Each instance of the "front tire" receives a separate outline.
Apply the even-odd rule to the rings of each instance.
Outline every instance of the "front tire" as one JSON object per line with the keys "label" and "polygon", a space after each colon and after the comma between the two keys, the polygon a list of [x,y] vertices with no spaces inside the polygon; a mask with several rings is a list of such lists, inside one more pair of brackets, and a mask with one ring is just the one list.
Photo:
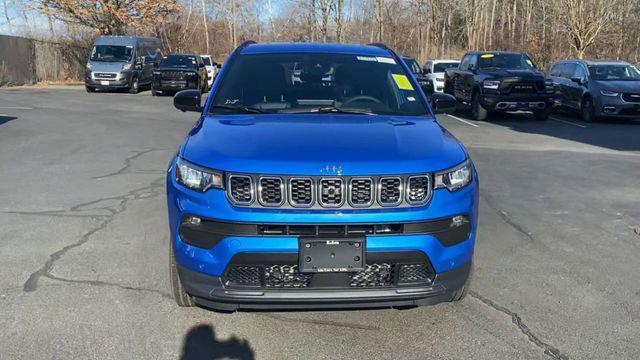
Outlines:
{"label": "front tire", "polygon": [[477,92],[472,95],[472,97],[471,110],[473,119],[479,121],[483,121],[487,119],[489,114],[488,110],[485,109],[480,103],[479,96]]}
{"label": "front tire", "polygon": [[581,115],[582,121],[586,122],[587,123],[593,122],[597,120],[595,113],[595,109],[592,98],[586,98],[582,101],[581,108]]}
{"label": "front tire", "polygon": [[130,88],[129,91],[130,94],[137,94],[139,91],[139,81],[137,77],[134,77],[131,82]]}
{"label": "front tire", "polygon": [[85,85],[86,92],[89,93],[94,93],[96,92],[96,88]]}
{"label": "front tire", "polygon": [[191,307],[195,306],[195,302],[192,296],[186,293],[179,276],[177,266],[175,262],[175,258],[173,248],[173,244],[169,244],[170,250],[169,255],[170,259],[170,279],[173,295],[176,302],[178,306],[183,307]]}
{"label": "front tire", "polygon": [[152,96],[158,96],[159,94],[157,90],[152,86],[151,88],[151,92]]}

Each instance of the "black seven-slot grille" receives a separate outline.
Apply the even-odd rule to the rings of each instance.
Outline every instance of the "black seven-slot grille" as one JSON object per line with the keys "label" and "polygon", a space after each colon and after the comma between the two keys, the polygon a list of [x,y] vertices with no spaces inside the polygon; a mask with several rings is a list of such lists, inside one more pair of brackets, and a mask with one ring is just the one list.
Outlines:
{"label": "black seven-slot grille", "polygon": [[418,206],[426,204],[431,199],[432,189],[432,182],[431,175],[398,176],[352,177],[345,176],[337,177],[299,177],[244,175],[232,174],[227,177],[227,194],[232,203],[239,206],[260,207],[305,208],[372,208]]}
{"label": "black seven-slot grille", "polygon": [[185,73],[181,71],[163,71],[162,73],[162,77],[163,79],[174,80],[183,80],[185,77]]}

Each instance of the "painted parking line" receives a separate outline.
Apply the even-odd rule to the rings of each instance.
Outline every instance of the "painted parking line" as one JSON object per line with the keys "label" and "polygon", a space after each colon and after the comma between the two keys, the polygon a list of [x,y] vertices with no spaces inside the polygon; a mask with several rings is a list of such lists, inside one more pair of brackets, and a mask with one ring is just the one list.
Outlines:
{"label": "painted parking line", "polygon": [[555,121],[560,122],[571,125],[576,126],[581,128],[585,128],[589,127],[587,126],[569,121],[561,119],[554,117],[550,117],[550,119]]}
{"label": "painted parking line", "polygon": [[460,118],[453,115],[447,114],[447,116],[471,126],[475,127],[479,127],[480,126],[471,122]]}
{"label": "painted parking line", "polygon": [[4,106],[0,106],[0,109],[4,109],[19,110],[32,110],[35,108],[29,107],[22,107]]}

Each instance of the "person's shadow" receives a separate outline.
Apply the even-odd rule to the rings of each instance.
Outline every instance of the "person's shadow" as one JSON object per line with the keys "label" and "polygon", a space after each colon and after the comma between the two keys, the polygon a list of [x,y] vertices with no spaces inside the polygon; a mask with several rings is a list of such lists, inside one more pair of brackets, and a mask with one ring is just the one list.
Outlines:
{"label": "person's shadow", "polygon": [[189,330],[185,338],[180,359],[183,360],[196,360],[205,359],[209,360],[226,359],[251,360],[255,359],[254,351],[246,340],[240,340],[234,336],[224,342],[216,339],[213,327],[209,325],[199,325]]}

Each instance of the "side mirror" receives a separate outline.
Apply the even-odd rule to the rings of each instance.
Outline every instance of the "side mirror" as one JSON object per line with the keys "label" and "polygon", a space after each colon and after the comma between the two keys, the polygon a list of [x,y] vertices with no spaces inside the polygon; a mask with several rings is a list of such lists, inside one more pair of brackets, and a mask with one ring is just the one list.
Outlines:
{"label": "side mirror", "polygon": [[216,64],[216,67],[219,69],[221,69],[222,65],[220,64]]}
{"label": "side mirror", "polygon": [[204,68],[205,67],[204,63],[199,63],[198,66],[200,68]]}
{"label": "side mirror", "polygon": [[443,93],[433,93],[431,97],[430,102],[431,107],[434,114],[451,114],[455,112],[457,103],[456,98],[449,94]]}
{"label": "side mirror", "polygon": [[425,74],[430,74],[431,72],[430,68],[424,68],[423,70]]}
{"label": "side mirror", "polygon": [[582,78],[578,77],[571,77],[571,81],[572,81],[578,84],[578,85],[582,85],[584,81],[583,80]]}
{"label": "side mirror", "polygon": [[181,91],[175,94],[173,101],[176,108],[184,112],[189,111],[198,112],[202,112],[201,99],[201,94],[200,90],[195,90],[191,89]]}

